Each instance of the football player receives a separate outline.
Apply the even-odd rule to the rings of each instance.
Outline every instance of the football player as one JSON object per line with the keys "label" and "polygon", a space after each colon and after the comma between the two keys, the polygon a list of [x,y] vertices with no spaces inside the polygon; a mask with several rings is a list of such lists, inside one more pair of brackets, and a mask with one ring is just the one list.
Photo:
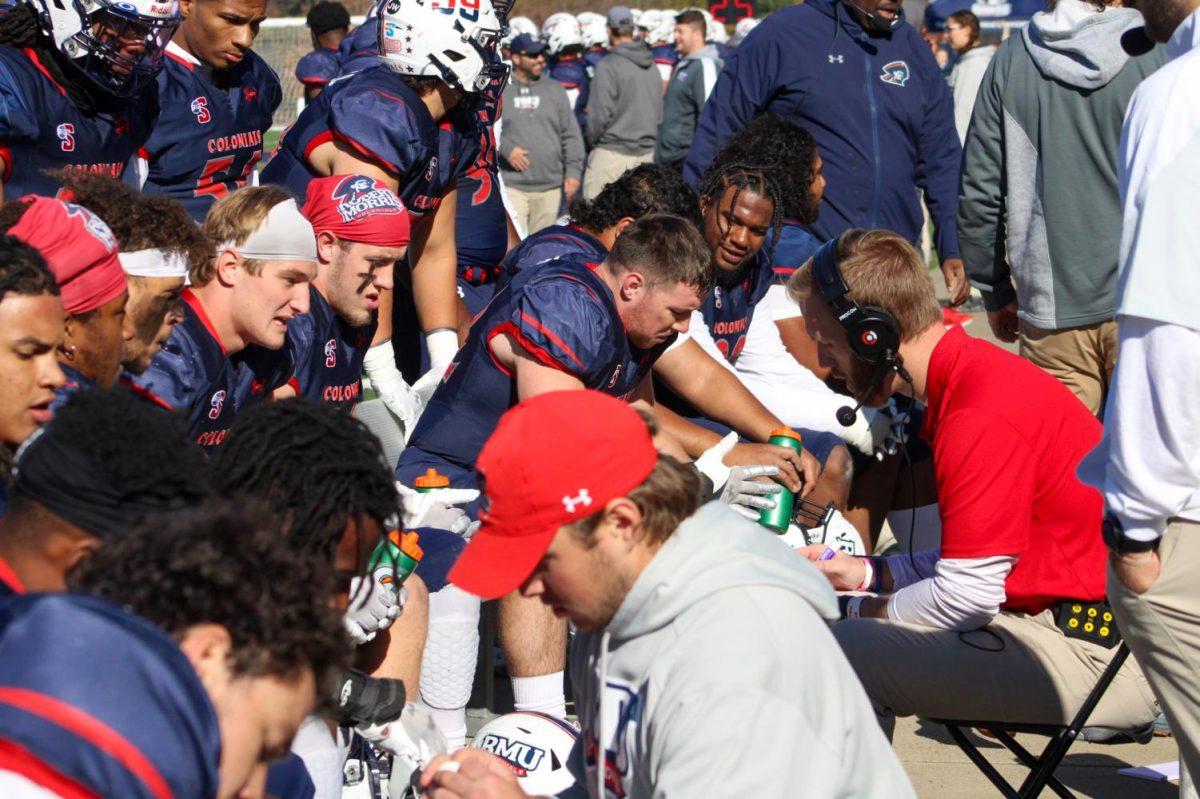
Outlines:
{"label": "football player", "polygon": [[577,19],[580,25],[583,43],[585,49],[583,58],[589,77],[594,77],[595,68],[603,57],[608,54],[609,35],[605,17],[595,12],[583,12],[577,15]]}
{"label": "football player", "polygon": [[[315,229],[318,261],[317,274],[309,287],[310,310],[289,323],[287,341],[295,372],[287,384],[276,391],[275,399],[298,395],[346,409],[358,401],[364,362],[376,328],[380,293],[393,287],[394,264],[404,257],[409,239],[408,212],[398,197],[377,179],[360,175],[340,175],[312,180],[302,212]],[[402,419],[408,427],[415,423],[415,416]]]}
{"label": "football player", "polygon": [[[283,185],[302,198],[312,178],[337,174],[361,174],[379,179],[400,196],[412,217],[413,233],[410,254],[412,294],[430,365],[424,383],[435,384],[457,350],[460,305],[456,290],[457,255],[455,229],[457,206],[456,182],[476,163],[484,136],[477,107],[482,91],[508,74],[495,51],[502,27],[489,0],[481,0],[478,6],[437,7],[412,0],[389,0],[380,13],[380,63],[330,85],[303,113],[284,137],[262,176],[262,181]],[[378,346],[392,339],[392,295],[386,292],[381,299],[380,323],[375,342]]]}
{"label": "football player", "polygon": [[127,278],[129,297],[126,307],[127,324],[134,336],[124,342],[122,366],[127,373],[134,375],[144,372],[170,334],[171,327],[183,318],[181,295],[189,268],[201,268],[211,256],[211,246],[180,204],[168,197],[143,195],[124,183],[101,175],[63,170],[58,176],[70,201],[82,206],[98,216],[107,224],[117,242],[119,260]]}
{"label": "football player", "polygon": [[119,262],[115,237],[100,218],[81,206],[45,197],[30,196],[5,204],[0,210],[0,229],[38,249],[45,258],[59,285],[65,312],[64,337],[59,356],[67,381],[56,393],[55,407],[61,405],[70,393],[94,386],[111,387],[120,375],[124,344],[133,337],[133,329],[126,321],[127,280]]}
{"label": "football player", "polygon": [[28,194],[54,195],[59,186],[46,172],[63,166],[121,177],[129,160],[149,136],[158,110],[153,78],[162,66],[162,53],[180,20],[176,0],[91,0],[85,3],[63,3],[52,0],[33,0],[10,7],[0,17],[0,96],[0,192],[13,200]]}
{"label": "football player", "polygon": [[138,149],[136,169],[140,184],[147,193],[169,195],[182,203],[194,219],[202,222],[214,202],[245,184],[262,155],[263,137],[283,96],[276,73],[251,49],[266,14],[266,0],[182,0],[180,7],[184,20],[166,48],[166,61],[157,81],[161,111],[149,140]]}
{"label": "football player", "polygon": [[242,188],[215,204],[204,224],[204,234],[216,244],[216,254],[201,268],[190,272],[190,286],[183,291],[184,316],[145,373],[133,379],[130,385],[149,400],[186,416],[190,439],[207,448],[220,445],[239,410],[265,400],[291,376],[291,369],[267,351],[284,348],[289,321],[309,310],[309,285],[316,273],[317,254],[313,230],[288,193],[276,186]]}
{"label": "football player", "polygon": [[542,38],[547,43],[550,62],[548,73],[550,77],[562,84],[572,105],[581,130],[586,130],[586,109],[589,95],[590,75],[583,57],[583,37],[579,21],[568,12],[558,12],[547,18],[542,29]]}
{"label": "football player", "polygon": [[296,78],[304,85],[304,98],[306,103],[316,97],[330,81],[337,77],[340,69],[339,47],[349,33],[350,18],[348,11],[340,2],[323,0],[309,9],[305,22],[312,37],[313,51],[301,57],[296,66]]}

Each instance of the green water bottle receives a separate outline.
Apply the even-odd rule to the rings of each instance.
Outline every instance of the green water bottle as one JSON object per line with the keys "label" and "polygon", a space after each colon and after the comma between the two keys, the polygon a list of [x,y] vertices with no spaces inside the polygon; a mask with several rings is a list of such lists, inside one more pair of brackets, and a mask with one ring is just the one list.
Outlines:
{"label": "green water bottle", "polygon": [[368,570],[379,583],[391,589],[394,593],[398,593],[402,584],[417,567],[423,555],[419,542],[419,535],[415,532],[402,533],[398,530],[391,530],[376,547],[368,562]]}
{"label": "green water bottle", "polygon": [[447,476],[439,474],[436,469],[431,467],[427,469],[423,475],[416,477],[413,481],[414,489],[421,493],[427,493],[436,490],[450,487],[450,480]]}
{"label": "green water bottle", "polygon": [[[760,510],[759,523],[776,533],[781,535],[786,533],[793,513],[795,494],[784,487],[779,493],[772,495],[776,504],[775,508]],[[768,443],[772,445],[790,448],[799,453],[803,451],[801,436],[792,429],[785,427],[772,430]]]}

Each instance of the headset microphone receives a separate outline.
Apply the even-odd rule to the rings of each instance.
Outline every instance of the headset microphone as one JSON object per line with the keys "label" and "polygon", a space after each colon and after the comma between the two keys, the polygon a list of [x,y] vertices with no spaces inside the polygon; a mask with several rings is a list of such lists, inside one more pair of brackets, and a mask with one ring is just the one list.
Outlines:
{"label": "headset microphone", "polygon": [[835,419],[844,427],[850,427],[855,423],[858,411],[863,405],[867,398],[875,391],[886,375],[896,367],[896,357],[889,351],[886,356],[877,366],[868,385],[860,394],[854,407],[842,406],[835,413]]}

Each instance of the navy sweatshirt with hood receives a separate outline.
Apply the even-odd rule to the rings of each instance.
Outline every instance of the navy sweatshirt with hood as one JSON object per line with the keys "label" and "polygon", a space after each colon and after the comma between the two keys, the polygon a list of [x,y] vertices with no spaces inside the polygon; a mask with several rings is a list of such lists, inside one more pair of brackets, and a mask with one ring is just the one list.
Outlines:
{"label": "navy sweatshirt with hood", "polygon": [[889,35],[867,35],[849,6],[839,0],[811,0],[771,14],[770,24],[759,25],[729,57],[705,107],[683,173],[693,186],[728,137],[760,113],[774,113],[794,120],[812,132],[823,160],[827,183],[819,217],[810,231],[822,241],[834,237],[851,227],[888,228],[916,243],[923,223],[919,189],[923,189],[935,225],[937,250],[942,259],[957,258],[956,211],[961,154],[949,88],[929,49],[912,26],[903,21]]}

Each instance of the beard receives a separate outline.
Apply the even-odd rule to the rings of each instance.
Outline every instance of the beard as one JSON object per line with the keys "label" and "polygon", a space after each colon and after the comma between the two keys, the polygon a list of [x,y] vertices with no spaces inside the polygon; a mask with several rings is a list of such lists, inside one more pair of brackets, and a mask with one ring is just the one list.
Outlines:
{"label": "beard", "polygon": [[727,292],[745,281],[749,273],[751,266],[755,260],[754,255],[749,255],[735,270],[727,271],[718,267],[716,269],[716,285]]}

